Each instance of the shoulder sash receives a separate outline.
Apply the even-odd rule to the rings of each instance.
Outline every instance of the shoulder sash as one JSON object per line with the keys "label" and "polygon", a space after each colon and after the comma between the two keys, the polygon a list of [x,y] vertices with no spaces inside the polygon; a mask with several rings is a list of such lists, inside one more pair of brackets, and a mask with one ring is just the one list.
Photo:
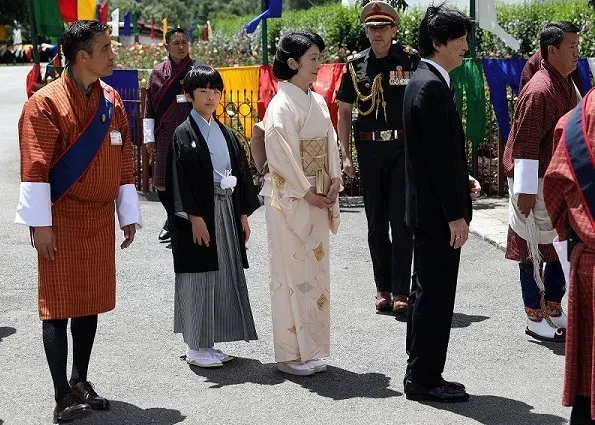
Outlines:
{"label": "shoulder sash", "polygon": [[591,224],[595,226],[594,218],[595,206],[595,158],[590,151],[586,138],[586,123],[583,118],[586,111],[587,102],[583,99],[572,111],[566,124],[564,133],[565,135],[564,140],[568,155],[570,168],[573,174],[578,187],[582,202],[590,216]]}
{"label": "shoulder sash", "polygon": [[102,88],[100,97],[97,108],[91,119],[87,124],[82,132],[76,137],[74,141],[51,166],[49,174],[49,180],[51,191],[51,201],[54,204],[64,197],[78,180],[83,176],[96,157],[109,129],[111,121],[113,117],[114,103],[114,92],[106,90]]}

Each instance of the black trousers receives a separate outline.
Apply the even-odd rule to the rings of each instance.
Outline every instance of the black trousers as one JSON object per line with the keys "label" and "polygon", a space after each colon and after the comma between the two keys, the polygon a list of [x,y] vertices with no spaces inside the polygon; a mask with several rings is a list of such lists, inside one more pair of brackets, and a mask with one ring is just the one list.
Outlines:
{"label": "black trousers", "polygon": [[461,249],[453,249],[450,245],[450,232],[446,223],[444,228],[433,230],[414,230],[414,255],[415,259],[413,283],[415,287],[410,298],[410,305],[407,329],[407,349],[409,356],[406,375],[419,386],[433,387],[440,385],[442,381],[442,374],[446,360],[454,307]]}
{"label": "black trousers", "polygon": [[405,158],[404,143],[400,141],[381,142],[367,141],[359,141],[357,145],[358,161],[368,227],[368,240],[377,292],[390,292],[394,295],[408,296],[410,292],[411,269],[413,245],[411,233],[405,224]]}

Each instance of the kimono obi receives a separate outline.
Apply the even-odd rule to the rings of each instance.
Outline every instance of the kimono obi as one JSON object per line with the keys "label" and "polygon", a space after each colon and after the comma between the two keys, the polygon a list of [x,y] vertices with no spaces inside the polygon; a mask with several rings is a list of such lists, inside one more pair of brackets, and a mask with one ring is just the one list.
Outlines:
{"label": "kimono obi", "polygon": [[311,187],[315,187],[315,192],[319,194],[325,193],[328,186],[328,182],[327,163],[328,163],[327,152],[328,141],[326,137],[323,138],[300,139],[300,151],[303,173],[311,184]]}

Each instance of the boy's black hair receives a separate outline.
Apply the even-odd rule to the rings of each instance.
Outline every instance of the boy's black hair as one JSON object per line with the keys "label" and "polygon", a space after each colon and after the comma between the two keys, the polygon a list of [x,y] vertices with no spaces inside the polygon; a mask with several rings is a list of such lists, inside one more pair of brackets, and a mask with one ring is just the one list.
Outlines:
{"label": "boy's black hair", "polygon": [[224,86],[223,79],[217,70],[209,66],[200,65],[191,69],[185,76],[183,85],[185,93],[190,95],[193,99],[193,93],[195,89],[202,88],[217,89],[223,92]]}

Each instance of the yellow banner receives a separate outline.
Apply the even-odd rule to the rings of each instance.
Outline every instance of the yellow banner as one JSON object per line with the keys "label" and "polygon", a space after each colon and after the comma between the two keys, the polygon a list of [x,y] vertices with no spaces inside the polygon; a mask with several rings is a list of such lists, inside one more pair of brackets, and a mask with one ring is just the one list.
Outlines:
{"label": "yellow banner", "polygon": [[227,125],[240,133],[244,133],[249,140],[251,136],[252,128],[256,121],[257,113],[258,89],[258,66],[217,68],[221,75],[224,83],[224,98],[221,103],[226,104],[226,110],[220,105],[216,113],[220,120]]}
{"label": "yellow banner", "polygon": [[97,20],[96,13],[96,0],[77,0],[77,16],[78,20]]}

